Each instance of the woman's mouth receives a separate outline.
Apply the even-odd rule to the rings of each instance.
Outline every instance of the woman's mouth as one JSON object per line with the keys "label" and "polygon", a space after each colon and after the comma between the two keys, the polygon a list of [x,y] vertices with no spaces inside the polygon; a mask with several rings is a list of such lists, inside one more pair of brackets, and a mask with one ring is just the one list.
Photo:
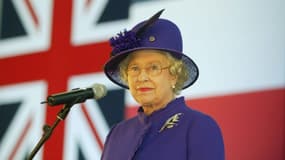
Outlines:
{"label": "woman's mouth", "polygon": [[137,89],[141,92],[145,92],[150,91],[153,89],[151,88],[139,88]]}

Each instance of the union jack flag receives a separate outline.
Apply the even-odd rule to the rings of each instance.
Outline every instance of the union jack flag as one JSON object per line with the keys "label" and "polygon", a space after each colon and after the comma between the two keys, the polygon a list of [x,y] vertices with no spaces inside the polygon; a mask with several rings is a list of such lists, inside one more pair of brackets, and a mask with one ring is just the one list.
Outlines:
{"label": "union jack flag", "polygon": [[[126,1],[118,4],[125,6],[122,12],[113,8],[118,2],[114,1],[66,1],[62,2],[49,0],[45,1],[37,0],[2,0],[0,41],[1,55],[1,71],[5,76],[1,78],[1,97],[0,101],[1,115],[1,129],[0,138],[1,146],[0,159],[25,159],[42,135],[42,127],[45,123],[52,124],[59,110],[55,108],[47,108],[39,103],[49,94],[82,86],[87,86],[93,83],[103,82],[109,89],[108,94],[105,98],[99,101],[90,100],[81,106],[75,105],[69,117],[55,130],[54,134],[46,144],[44,149],[37,153],[35,159],[99,159],[103,146],[104,140],[111,125],[124,119],[125,91],[110,83],[101,72],[104,64],[108,57],[110,49],[107,42],[114,29],[121,27],[111,22],[120,20],[122,25],[127,19],[130,2]],[[109,29],[111,24],[113,30]]]}

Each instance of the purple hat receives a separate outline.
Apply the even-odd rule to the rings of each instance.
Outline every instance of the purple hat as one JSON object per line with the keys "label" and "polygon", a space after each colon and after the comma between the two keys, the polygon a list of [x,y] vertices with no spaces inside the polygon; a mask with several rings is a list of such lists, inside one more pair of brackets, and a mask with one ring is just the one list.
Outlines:
{"label": "purple hat", "polygon": [[114,37],[110,39],[110,43],[113,49],[111,53],[111,57],[104,67],[104,71],[108,78],[115,83],[124,88],[129,89],[128,85],[122,80],[120,75],[118,66],[122,60],[134,51],[146,49],[152,49],[166,51],[170,53],[174,57],[184,62],[186,66],[189,73],[188,80],[184,84],[182,90],[192,85],[197,79],[199,74],[197,66],[191,58],[186,55],[182,53],[182,37],[179,28],[172,22],[168,20],[158,18],[163,11],[163,9],[146,21],[144,21],[136,25],[132,30],[119,33],[118,36]]}

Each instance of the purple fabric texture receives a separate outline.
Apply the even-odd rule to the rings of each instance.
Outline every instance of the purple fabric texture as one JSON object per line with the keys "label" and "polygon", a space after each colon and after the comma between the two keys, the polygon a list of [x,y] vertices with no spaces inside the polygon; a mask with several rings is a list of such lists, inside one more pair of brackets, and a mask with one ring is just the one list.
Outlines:
{"label": "purple fabric texture", "polygon": [[[141,107],[139,110],[137,116],[131,119],[120,122],[112,128],[106,140],[101,160],[224,160],[224,147],[222,135],[219,127],[215,121],[209,116],[194,110],[186,106],[183,96],[172,101],[163,109],[156,111],[148,117],[143,112]],[[176,121],[170,121],[168,120],[178,114]],[[170,124],[166,128],[164,124]]]}

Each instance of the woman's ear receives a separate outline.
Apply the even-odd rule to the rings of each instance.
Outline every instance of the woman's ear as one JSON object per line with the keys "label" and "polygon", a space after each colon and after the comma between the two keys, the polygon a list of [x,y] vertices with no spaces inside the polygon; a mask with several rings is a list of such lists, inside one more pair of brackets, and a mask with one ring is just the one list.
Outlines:
{"label": "woman's ear", "polygon": [[171,75],[171,80],[173,82],[171,82],[173,90],[175,88],[177,81],[177,77],[179,76],[175,75]]}

